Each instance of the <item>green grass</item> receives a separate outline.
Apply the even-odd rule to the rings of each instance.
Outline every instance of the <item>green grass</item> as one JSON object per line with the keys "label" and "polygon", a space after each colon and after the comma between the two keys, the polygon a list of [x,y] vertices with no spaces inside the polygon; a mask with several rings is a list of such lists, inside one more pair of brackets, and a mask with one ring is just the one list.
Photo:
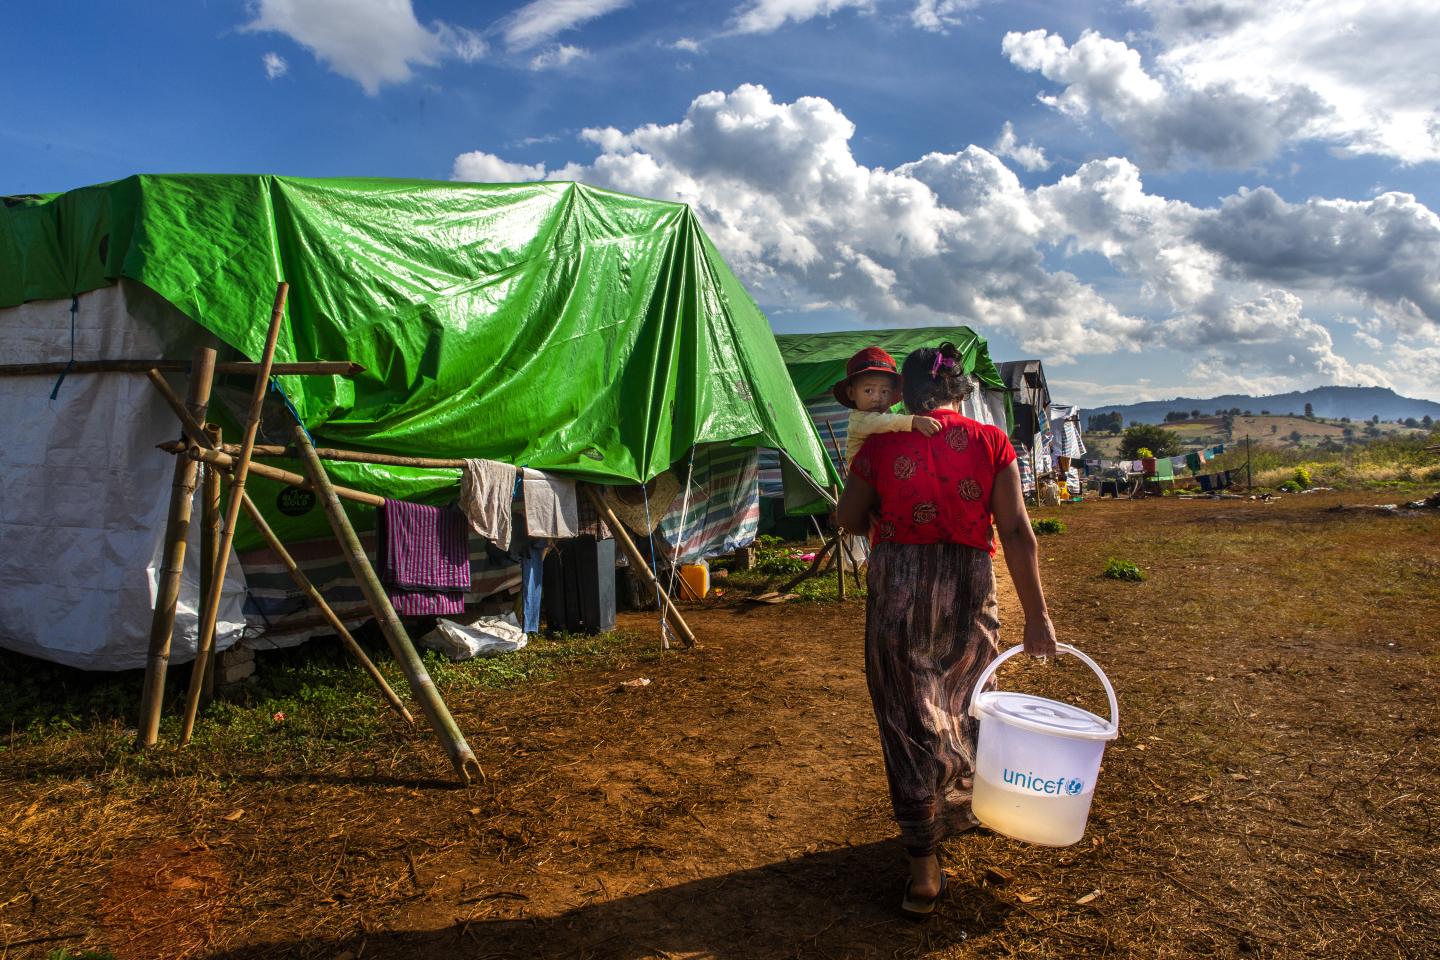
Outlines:
{"label": "green grass", "polygon": [[1131,561],[1115,557],[1107,558],[1106,566],[1102,572],[1102,576],[1111,579],[1133,582],[1140,582],[1146,579],[1144,571]]}
{"label": "green grass", "polygon": [[[195,727],[193,746],[203,751],[242,751],[271,761],[316,759],[342,746],[368,742],[394,723],[393,715],[364,673],[334,641],[320,639],[292,649],[257,653],[257,673],[210,704]],[[0,650],[0,735],[0,756],[18,745],[77,736],[89,737],[104,754],[120,762],[134,739],[142,672],[101,673],[76,670]],[[568,635],[534,638],[524,650],[498,658],[478,658],[455,663],[436,651],[422,650],[425,667],[444,696],[451,699],[469,692],[551,680],[575,665],[602,665],[633,644],[624,634],[598,636]],[[189,669],[182,666],[170,672],[161,731],[162,742],[175,742]],[[363,647],[414,715],[420,716],[404,676],[383,645],[361,637]]]}
{"label": "green grass", "polygon": [[1061,534],[1065,533],[1067,529],[1063,521],[1053,518],[1044,518],[1040,519],[1031,519],[1032,530],[1038,535]]}

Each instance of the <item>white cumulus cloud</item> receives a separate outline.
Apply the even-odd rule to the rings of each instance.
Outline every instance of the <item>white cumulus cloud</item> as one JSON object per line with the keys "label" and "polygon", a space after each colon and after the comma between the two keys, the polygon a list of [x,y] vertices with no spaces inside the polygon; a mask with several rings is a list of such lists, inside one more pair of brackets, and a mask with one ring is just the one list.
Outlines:
{"label": "white cumulus cloud", "polygon": [[265,53],[262,57],[262,62],[267,78],[273,80],[284,76],[288,71],[288,64],[286,60],[274,51]]}
{"label": "white cumulus cloud", "polygon": [[[1008,335],[1052,364],[1068,358],[1143,349],[1179,351],[1197,378],[1237,386],[1242,380],[1279,386],[1361,382],[1409,384],[1431,369],[1440,339],[1440,219],[1412,196],[1392,193],[1361,202],[1316,198],[1291,204],[1268,190],[1241,191],[1207,207],[1150,193],[1136,164],[1122,157],[1093,160],[1048,184],[1028,189],[995,152],[973,145],[954,153],[934,153],[888,168],[860,164],[851,149],[856,127],[832,102],[815,96],[778,103],[763,86],[744,86],[697,96],[680,119],[627,129],[591,128],[580,135],[595,155],[557,168],[511,163],[482,152],[456,158],[456,177],[487,180],[574,179],[635,194],[689,203],[738,275],[772,308],[800,312],[819,302],[879,325],[963,322],[987,333]],[[1349,316],[1363,316],[1367,335],[1391,350],[1383,371],[1350,355],[1366,342],[1349,340]],[[1078,253],[1104,257],[1115,275],[1087,283],[1063,266]]]}
{"label": "white cumulus cloud", "polygon": [[544,180],[547,175],[544,164],[524,164],[508,162],[492,154],[482,151],[474,151],[458,155],[453,163],[452,180],[485,183],[511,183]]}
{"label": "white cumulus cloud", "polygon": [[1048,169],[1051,164],[1042,148],[1035,145],[1033,141],[1021,144],[1010,121],[1006,121],[1001,135],[991,149],[992,152],[1001,157],[1012,160],[1028,171],[1036,171]]}
{"label": "white cumulus cloud", "polygon": [[944,32],[948,27],[958,25],[961,21],[961,14],[979,5],[980,0],[917,0],[911,12],[911,20],[913,25],[921,29],[932,32]]}
{"label": "white cumulus cloud", "polygon": [[1216,0],[1132,0],[1151,14],[1155,25],[1144,46],[1155,51],[1147,66],[1137,47],[1087,30],[1072,44],[1045,29],[1006,35],[1001,49],[1012,62],[1061,86],[1060,92],[1041,96],[1043,101],[1075,118],[1095,116],[1132,142],[1139,157],[1162,164],[1196,161],[1237,168],[1266,162],[1292,143],[1309,140],[1331,143],[1341,152],[1375,154],[1410,163],[1440,160],[1440,73],[1433,66],[1440,39],[1440,6],[1429,0],[1289,0],[1263,4]]}
{"label": "white cumulus cloud", "polygon": [[282,33],[309,50],[334,72],[357,82],[368,94],[375,95],[385,83],[400,83],[411,79],[413,66],[430,66],[451,55],[470,61],[484,54],[484,41],[473,31],[440,23],[427,28],[416,19],[410,0],[257,0],[253,8],[254,18],[242,28],[248,31]]}

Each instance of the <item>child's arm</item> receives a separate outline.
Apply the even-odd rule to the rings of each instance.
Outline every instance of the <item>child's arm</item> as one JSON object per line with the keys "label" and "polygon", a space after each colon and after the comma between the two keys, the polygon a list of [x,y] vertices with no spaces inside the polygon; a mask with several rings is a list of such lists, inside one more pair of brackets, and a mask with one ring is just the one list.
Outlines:
{"label": "child's arm", "polygon": [[931,417],[856,410],[849,415],[847,430],[847,459],[852,460],[869,435],[887,432],[919,431],[926,436],[933,436],[942,425]]}
{"label": "child's arm", "polygon": [[855,411],[850,414],[848,427],[850,436],[860,435],[866,437],[878,433],[891,432],[918,431],[929,437],[938,431],[940,423],[931,417],[880,412]]}

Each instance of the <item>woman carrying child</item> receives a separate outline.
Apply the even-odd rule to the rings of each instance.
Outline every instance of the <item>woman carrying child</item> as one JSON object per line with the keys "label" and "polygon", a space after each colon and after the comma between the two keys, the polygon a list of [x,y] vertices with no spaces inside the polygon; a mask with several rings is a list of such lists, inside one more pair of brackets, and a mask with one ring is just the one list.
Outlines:
{"label": "woman carrying child", "polygon": [[869,560],[865,652],[866,676],[879,729],[894,814],[910,859],[902,910],[915,918],[929,915],[946,886],[936,855],[941,839],[976,825],[970,810],[976,725],[967,712],[974,682],[996,654],[999,624],[992,564],[994,522],[1025,617],[1024,650],[1034,657],[1054,655],[1055,639],[1040,582],[1034,535],[1024,507],[1014,451],[1004,431],[960,415],[958,407],[971,389],[952,344],[911,352],[901,373],[888,373],[912,416],[937,423],[937,429],[872,434],[854,458],[836,516],[842,528],[853,533],[869,533],[874,547]]}

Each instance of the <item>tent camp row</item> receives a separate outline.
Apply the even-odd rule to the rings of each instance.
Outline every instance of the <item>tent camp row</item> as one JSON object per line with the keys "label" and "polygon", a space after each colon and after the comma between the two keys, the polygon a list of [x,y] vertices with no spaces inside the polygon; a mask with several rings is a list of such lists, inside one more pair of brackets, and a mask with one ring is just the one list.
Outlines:
{"label": "tent camp row", "polygon": [[[569,183],[494,185],[385,180],[177,175],[134,177],[56,195],[5,198],[0,204],[0,354],[6,364],[39,364],[44,373],[0,378],[0,647],[89,669],[126,669],[143,664],[162,557],[172,463],[156,446],[176,440],[177,420],[143,373],[150,360],[166,360],[174,392],[184,393],[185,363],[196,346],[216,346],[222,361],[260,358],[277,281],[291,285],[274,347],[276,362],[350,361],[353,375],[276,375],[273,392],[321,448],[328,445],[398,458],[485,458],[602,485],[641,484],[672,468],[702,492],[660,525],[658,553],[705,552],[743,540],[750,517],[732,494],[753,483],[759,449],[777,450],[792,504],[807,506],[837,478],[793,389],[765,318],[683,204],[652,201]],[[249,635],[253,644],[293,642],[325,627],[285,577],[285,564],[250,522],[237,527],[216,633],[218,649]],[[266,521],[342,620],[364,620],[364,599],[329,533],[323,509],[289,484],[251,475],[247,489]],[[328,462],[333,482],[383,497],[440,505],[456,499],[460,470],[368,462]],[[217,374],[208,418],[237,439],[255,375]],[[187,551],[172,659],[184,663],[194,652],[200,550]],[[471,600],[518,585],[518,571],[473,539]],[[366,548],[373,549],[374,507],[345,504]],[[132,360],[131,372],[92,373],[93,363]],[[255,463],[294,468],[295,462],[258,457]]]}
{"label": "tent camp row", "polygon": [[[849,409],[835,401],[831,387],[845,376],[847,360],[862,348],[879,345],[900,362],[913,350],[947,341],[955,344],[973,388],[960,411],[979,422],[997,425],[1008,432],[1021,460],[1022,485],[1026,493],[1034,492],[1036,477],[1055,472],[1060,456],[1077,459],[1085,452],[1077,408],[1053,403],[1041,359],[993,362],[987,341],[965,325],[914,328],[876,329],[854,332],[776,335],[776,340],[791,378],[837,470],[842,470],[841,456],[846,446]],[[761,454],[761,482],[763,496],[779,504],[784,489],[777,457]]]}

